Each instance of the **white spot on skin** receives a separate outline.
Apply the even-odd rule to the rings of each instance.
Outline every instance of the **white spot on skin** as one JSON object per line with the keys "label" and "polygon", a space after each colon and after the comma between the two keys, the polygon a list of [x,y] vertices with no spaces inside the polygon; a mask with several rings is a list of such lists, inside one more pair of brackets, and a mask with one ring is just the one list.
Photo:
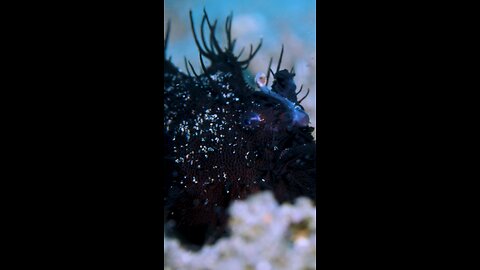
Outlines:
{"label": "white spot on skin", "polygon": [[255,81],[258,87],[262,88],[262,87],[266,86],[267,80],[265,73],[261,72],[258,72],[255,77]]}
{"label": "white spot on skin", "polygon": [[[260,90],[267,93],[271,92],[271,90],[269,87],[268,88],[267,81],[265,73],[262,72],[258,72],[255,77],[255,81],[256,85],[260,88]],[[252,102],[253,104],[253,101]]]}

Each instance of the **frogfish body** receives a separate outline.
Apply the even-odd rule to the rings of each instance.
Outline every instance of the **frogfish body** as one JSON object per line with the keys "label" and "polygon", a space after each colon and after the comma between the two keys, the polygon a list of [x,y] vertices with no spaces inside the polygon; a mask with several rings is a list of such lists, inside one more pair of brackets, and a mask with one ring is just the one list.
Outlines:
{"label": "frogfish body", "polygon": [[[290,201],[300,196],[305,196],[315,200],[316,148],[308,115],[297,100],[296,86],[293,79],[295,75],[292,71],[280,70],[280,62],[275,73],[268,67],[268,74],[273,74],[272,86],[268,87],[268,76],[265,82],[265,76],[255,82],[249,80],[247,69],[250,62],[261,47],[261,42],[254,51],[251,45],[249,56],[242,61],[234,52],[235,41],[231,39],[232,14],[226,19],[227,46],[222,49],[214,34],[217,21],[212,24],[205,10],[200,29],[200,37],[196,34],[191,10],[190,21],[202,68],[201,73],[194,70],[190,62],[185,61],[186,73],[182,72],[168,60],[164,59],[164,145],[165,151],[164,164],[167,169],[164,173],[164,218],[167,231],[176,235],[186,243],[199,245],[212,242],[225,234],[228,215],[226,210],[232,201],[241,200],[254,193],[265,190],[271,190],[279,202]],[[170,27],[168,27],[165,47],[166,51]],[[204,58],[209,60],[210,66],[205,65]],[[205,35],[205,23],[209,36]]]}

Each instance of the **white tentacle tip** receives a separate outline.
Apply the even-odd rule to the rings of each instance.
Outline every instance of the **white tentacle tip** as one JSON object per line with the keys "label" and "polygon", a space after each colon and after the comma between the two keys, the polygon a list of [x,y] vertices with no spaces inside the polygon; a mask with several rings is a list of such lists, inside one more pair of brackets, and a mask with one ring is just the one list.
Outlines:
{"label": "white tentacle tip", "polygon": [[256,85],[260,88],[263,88],[267,83],[267,79],[265,73],[261,72],[258,72],[255,77],[255,81]]}

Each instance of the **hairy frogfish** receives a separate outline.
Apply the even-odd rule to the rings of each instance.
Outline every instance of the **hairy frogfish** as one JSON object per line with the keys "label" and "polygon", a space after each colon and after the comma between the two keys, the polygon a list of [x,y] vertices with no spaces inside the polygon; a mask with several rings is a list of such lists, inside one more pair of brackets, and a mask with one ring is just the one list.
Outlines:
{"label": "hairy frogfish", "polygon": [[[236,39],[232,40],[231,31],[233,15],[228,16],[225,23],[226,47],[221,46],[215,34],[217,21],[212,22],[205,11],[200,24],[199,36],[190,10],[190,22],[202,70],[196,71],[190,61],[185,60],[185,73],[176,67],[170,59],[166,59],[170,22],[167,27],[164,52],[164,115],[163,132],[165,153],[163,178],[164,184],[164,218],[166,231],[176,236],[185,243],[195,245],[212,243],[227,233],[228,207],[232,201],[244,199],[251,194],[267,190],[271,191],[279,202],[291,201],[302,195],[315,201],[316,185],[316,143],[312,134],[314,128],[310,126],[309,117],[297,98],[302,89],[298,90],[294,81],[294,71],[280,68],[284,50],[283,45],[276,70],[271,70],[272,58],[265,73],[259,72],[253,77],[248,70],[249,64],[261,47],[262,41],[254,48],[251,44],[248,56],[242,58],[243,48],[238,54],[234,53]],[[273,81],[269,86],[270,74]]]}

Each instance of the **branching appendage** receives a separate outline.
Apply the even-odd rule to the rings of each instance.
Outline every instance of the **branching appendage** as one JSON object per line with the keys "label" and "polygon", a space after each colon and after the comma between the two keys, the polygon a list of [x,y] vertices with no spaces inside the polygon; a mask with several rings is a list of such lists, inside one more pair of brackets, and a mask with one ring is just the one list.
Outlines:
{"label": "branching appendage", "polygon": [[[189,11],[190,23],[195,43],[200,53],[200,57],[206,57],[211,63],[222,62],[226,58],[234,58],[238,63],[242,69],[247,69],[250,62],[257,53],[262,45],[263,41],[261,38],[259,45],[254,50],[252,44],[250,47],[250,53],[246,60],[238,60],[244,51],[244,47],[236,57],[233,52],[236,44],[236,39],[232,39],[231,31],[232,31],[233,12],[228,16],[225,22],[225,31],[227,38],[227,46],[223,51],[215,35],[215,31],[218,21],[216,20],[212,23],[207,13],[204,8],[202,20],[200,26],[200,36],[197,35],[194,24],[192,10]],[[205,22],[209,31],[209,42],[207,42],[205,27]],[[208,70],[206,67],[204,70]]]}
{"label": "branching appendage", "polygon": [[[259,44],[253,53],[252,54],[253,49],[253,45],[250,45],[250,50],[249,57],[247,59],[240,61],[239,62],[240,66],[241,64],[243,69],[247,69],[250,62],[254,57],[262,45],[263,41],[263,39],[261,39]],[[238,60],[238,57],[237,58]]]}
{"label": "branching appendage", "polygon": [[189,63],[191,70],[192,68],[192,71],[197,79],[199,79],[199,75],[195,72],[194,68],[190,61],[188,61],[188,65]]}
{"label": "branching appendage", "polygon": [[164,39],[164,59],[166,58],[166,54],[167,48],[170,32],[171,23],[170,18],[167,23],[167,28],[166,35]]}
{"label": "branching appendage", "polygon": [[[308,87],[306,95],[301,99],[298,101],[298,105],[299,104],[309,95],[310,90]],[[303,85],[302,86],[303,88]]]}
{"label": "branching appendage", "polygon": [[277,65],[276,73],[278,73],[280,69],[281,64],[283,56],[284,49],[284,45],[282,43],[282,47],[280,55],[279,61]]}
{"label": "branching appendage", "polygon": [[189,70],[187,62],[187,58],[185,57],[184,57],[184,62],[187,73],[190,78],[191,76],[191,74]]}
{"label": "branching appendage", "polygon": [[271,65],[272,65],[273,57],[271,57],[269,63],[268,68],[266,74],[267,72],[267,78],[266,83],[267,87],[268,85],[270,75]]}
{"label": "branching appendage", "polygon": [[298,94],[300,94],[303,88],[303,84],[302,84],[299,91],[295,93],[298,97]]}

